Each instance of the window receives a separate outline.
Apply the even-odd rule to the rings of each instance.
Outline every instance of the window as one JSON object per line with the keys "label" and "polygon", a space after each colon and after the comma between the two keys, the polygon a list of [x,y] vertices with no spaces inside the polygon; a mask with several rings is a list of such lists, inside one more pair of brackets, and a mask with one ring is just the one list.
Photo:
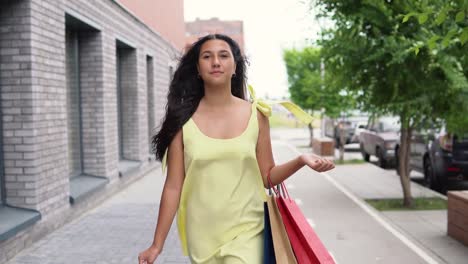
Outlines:
{"label": "window", "polygon": [[[4,164],[3,153],[3,133],[2,135],[3,128],[2,124],[3,120],[2,111],[2,104],[1,95],[0,98],[0,205],[2,204],[5,199],[4,184],[4,167],[3,162]],[[0,96],[2,92],[1,85],[1,81],[0,83]]]}
{"label": "window", "polygon": [[173,78],[174,74],[174,68],[173,66],[169,66],[169,82],[171,82]]}
{"label": "window", "polygon": [[96,164],[103,147],[99,144],[95,144],[103,135],[97,133],[101,115],[99,110],[103,108],[100,104],[103,69],[103,51],[102,35],[97,24],[78,14],[65,13],[65,55],[66,77],[66,92],[68,147],[68,155],[70,194],[70,203],[74,204],[94,191],[104,187],[109,180],[99,175],[100,164]]}
{"label": "window", "polygon": [[136,49],[122,41],[117,40],[116,45],[116,64],[117,98],[117,103],[118,123],[117,134],[119,149],[119,160],[138,160],[139,147],[137,142],[138,126],[138,117],[137,82],[137,64]]}
{"label": "window", "polygon": [[[96,96],[93,92],[98,84],[95,81],[99,75],[100,62],[100,52],[102,44],[99,30],[77,18],[66,13],[65,17],[66,27],[65,43],[66,47],[65,51],[66,69],[66,89],[67,111],[68,151],[69,177],[72,178],[84,174],[95,174],[91,172],[84,172],[84,152],[83,139],[89,141],[97,135],[83,134],[83,127],[88,127],[96,121],[88,115],[83,116],[83,105],[86,105],[87,111],[93,111]],[[94,153],[97,151],[90,151]]]}
{"label": "window", "polygon": [[154,96],[154,70],[153,59],[151,56],[147,56],[146,59],[146,65],[147,87],[147,103],[148,123],[149,153],[152,154],[152,144],[153,130],[155,126],[155,108],[154,101],[155,103]]}
{"label": "window", "polygon": [[68,160],[70,172],[70,178],[82,174],[83,165],[82,163],[83,159],[82,154],[82,123],[81,117],[82,115],[81,110],[80,71],[80,62],[78,31],[67,29],[66,32],[66,67],[67,107],[68,146]]}

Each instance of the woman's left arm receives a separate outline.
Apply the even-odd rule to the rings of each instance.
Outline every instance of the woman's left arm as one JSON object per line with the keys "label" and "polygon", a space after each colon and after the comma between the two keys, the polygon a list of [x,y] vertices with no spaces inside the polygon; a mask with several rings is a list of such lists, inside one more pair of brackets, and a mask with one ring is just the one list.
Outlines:
{"label": "woman's left arm", "polygon": [[334,164],[328,160],[311,153],[302,154],[291,160],[280,165],[275,165],[272,152],[270,133],[269,120],[263,113],[257,110],[257,114],[259,127],[259,133],[256,150],[257,160],[265,188],[269,188],[269,185],[267,177],[270,173],[270,180],[274,186],[284,181],[305,165],[307,165],[311,168],[319,172],[327,171],[334,168]]}

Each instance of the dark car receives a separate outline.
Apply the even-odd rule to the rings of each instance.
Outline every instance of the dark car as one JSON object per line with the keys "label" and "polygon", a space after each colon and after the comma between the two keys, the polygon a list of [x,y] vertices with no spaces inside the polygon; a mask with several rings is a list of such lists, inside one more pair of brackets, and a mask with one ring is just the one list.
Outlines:
{"label": "dark car", "polygon": [[431,130],[421,130],[413,133],[411,140],[410,164],[410,169],[423,173],[427,186],[434,190],[445,192],[449,183],[453,181],[468,181],[468,134],[463,136],[453,135],[448,132],[443,128],[439,130],[429,129]]}

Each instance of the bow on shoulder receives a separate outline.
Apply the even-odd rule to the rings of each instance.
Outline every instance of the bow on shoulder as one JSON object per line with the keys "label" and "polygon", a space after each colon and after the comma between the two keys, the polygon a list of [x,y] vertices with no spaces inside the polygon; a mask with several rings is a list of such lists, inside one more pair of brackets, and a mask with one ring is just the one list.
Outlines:
{"label": "bow on shoulder", "polygon": [[248,88],[252,99],[257,105],[257,109],[262,112],[265,116],[270,117],[272,114],[272,105],[277,104],[281,105],[294,115],[297,119],[306,124],[313,122],[313,117],[307,113],[301,108],[297,105],[290,101],[282,100],[266,100],[261,98],[257,98],[254,90],[252,86],[248,84]]}

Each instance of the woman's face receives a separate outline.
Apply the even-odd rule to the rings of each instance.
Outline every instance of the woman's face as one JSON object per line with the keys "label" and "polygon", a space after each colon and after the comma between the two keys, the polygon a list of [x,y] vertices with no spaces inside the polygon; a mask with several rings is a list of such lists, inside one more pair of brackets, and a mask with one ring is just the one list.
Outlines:
{"label": "woman's face", "polygon": [[236,65],[234,59],[231,49],[228,43],[223,40],[213,39],[214,40],[209,40],[202,44],[198,60],[198,68],[199,74],[205,83],[214,85],[225,84],[230,81],[236,69]]}

